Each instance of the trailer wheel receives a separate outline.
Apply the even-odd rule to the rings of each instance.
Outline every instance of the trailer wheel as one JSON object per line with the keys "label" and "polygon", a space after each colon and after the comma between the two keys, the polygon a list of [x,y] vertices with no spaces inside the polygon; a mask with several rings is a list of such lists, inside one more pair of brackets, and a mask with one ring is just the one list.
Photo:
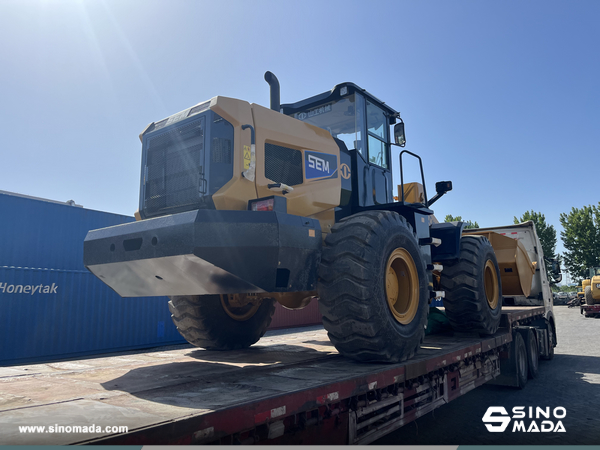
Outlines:
{"label": "trailer wheel", "polygon": [[520,332],[513,333],[512,352],[514,359],[518,384],[518,389],[523,389],[527,383],[528,379],[528,361],[527,348]]}
{"label": "trailer wheel", "polygon": [[242,294],[228,295],[183,296],[171,297],[168,304],[172,319],[180,334],[192,345],[210,350],[229,350],[245,348],[255,343],[263,336],[271,321],[275,308],[275,300],[268,298],[259,300],[250,298]]}
{"label": "trailer wheel", "polygon": [[539,371],[539,349],[535,331],[527,327],[527,329],[518,330],[524,340],[526,346],[527,356],[528,378],[533,379],[537,378]]}
{"label": "trailer wheel", "polygon": [[371,211],[350,216],[333,225],[332,232],[326,237],[319,272],[319,305],[325,328],[331,341],[342,355],[360,361],[399,362],[411,357],[417,352],[424,337],[428,311],[428,282],[425,265],[417,239],[412,228],[405,219],[396,213],[387,211]]}
{"label": "trailer wheel", "polygon": [[501,317],[502,301],[502,293],[500,273],[496,257],[493,248],[487,238],[480,236],[463,236],[460,241],[460,255],[457,261],[444,263],[444,267],[441,273],[440,282],[441,289],[445,292],[444,305],[448,319],[455,331],[474,331],[483,334],[492,334],[497,331]]}
{"label": "trailer wheel", "polygon": [[590,286],[586,286],[585,289],[585,300],[587,305],[593,305],[595,304],[595,300],[593,298],[591,288]]}

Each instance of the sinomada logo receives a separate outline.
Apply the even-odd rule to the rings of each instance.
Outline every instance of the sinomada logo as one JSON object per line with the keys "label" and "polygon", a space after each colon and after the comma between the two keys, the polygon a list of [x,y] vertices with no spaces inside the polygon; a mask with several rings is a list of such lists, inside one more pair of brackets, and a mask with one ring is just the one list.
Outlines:
{"label": "sinomada logo", "polygon": [[512,416],[508,413],[504,407],[493,406],[488,408],[482,419],[489,432],[503,432],[507,430],[512,421],[512,432],[566,432],[561,420],[566,417],[566,409],[562,407],[549,408],[517,406],[512,409]]}

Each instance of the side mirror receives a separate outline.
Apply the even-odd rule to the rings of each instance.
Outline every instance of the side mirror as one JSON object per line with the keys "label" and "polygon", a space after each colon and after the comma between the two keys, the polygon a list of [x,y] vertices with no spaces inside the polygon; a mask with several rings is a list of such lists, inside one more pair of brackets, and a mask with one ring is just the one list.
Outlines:
{"label": "side mirror", "polygon": [[434,203],[440,198],[448,192],[452,190],[452,182],[450,181],[442,181],[436,183],[436,195],[430,199],[427,203],[427,207],[431,206]]}
{"label": "side mirror", "polygon": [[551,260],[551,264],[552,278],[553,278],[555,283],[560,283],[562,280],[562,275],[559,262],[556,258]]}
{"label": "side mirror", "polygon": [[401,121],[394,126],[394,136],[395,142],[398,146],[403,147],[405,146],[406,142],[404,126],[404,123]]}
{"label": "side mirror", "polygon": [[441,181],[436,183],[435,188],[436,186],[436,193],[442,195],[452,190],[452,182],[450,181]]}

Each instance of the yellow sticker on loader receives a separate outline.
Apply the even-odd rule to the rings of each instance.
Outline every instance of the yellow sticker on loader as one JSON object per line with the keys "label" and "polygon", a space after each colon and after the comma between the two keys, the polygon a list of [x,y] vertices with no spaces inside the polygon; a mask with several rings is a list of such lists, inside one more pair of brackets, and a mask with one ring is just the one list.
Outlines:
{"label": "yellow sticker on loader", "polygon": [[250,146],[244,145],[243,148],[243,153],[244,163],[243,167],[245,171],[246,170],[249,169],[251,160],[251,150]]}

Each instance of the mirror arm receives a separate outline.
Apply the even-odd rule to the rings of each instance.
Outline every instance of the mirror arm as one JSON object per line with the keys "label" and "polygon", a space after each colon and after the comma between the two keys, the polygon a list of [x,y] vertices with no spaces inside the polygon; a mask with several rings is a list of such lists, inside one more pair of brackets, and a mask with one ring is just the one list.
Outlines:
{"label": "mirror arm", "polygon": [[429,207],[447,193],[448,192],[444,192],[440,193],[437,193],[428,201],[426,206],[429,208]]}

